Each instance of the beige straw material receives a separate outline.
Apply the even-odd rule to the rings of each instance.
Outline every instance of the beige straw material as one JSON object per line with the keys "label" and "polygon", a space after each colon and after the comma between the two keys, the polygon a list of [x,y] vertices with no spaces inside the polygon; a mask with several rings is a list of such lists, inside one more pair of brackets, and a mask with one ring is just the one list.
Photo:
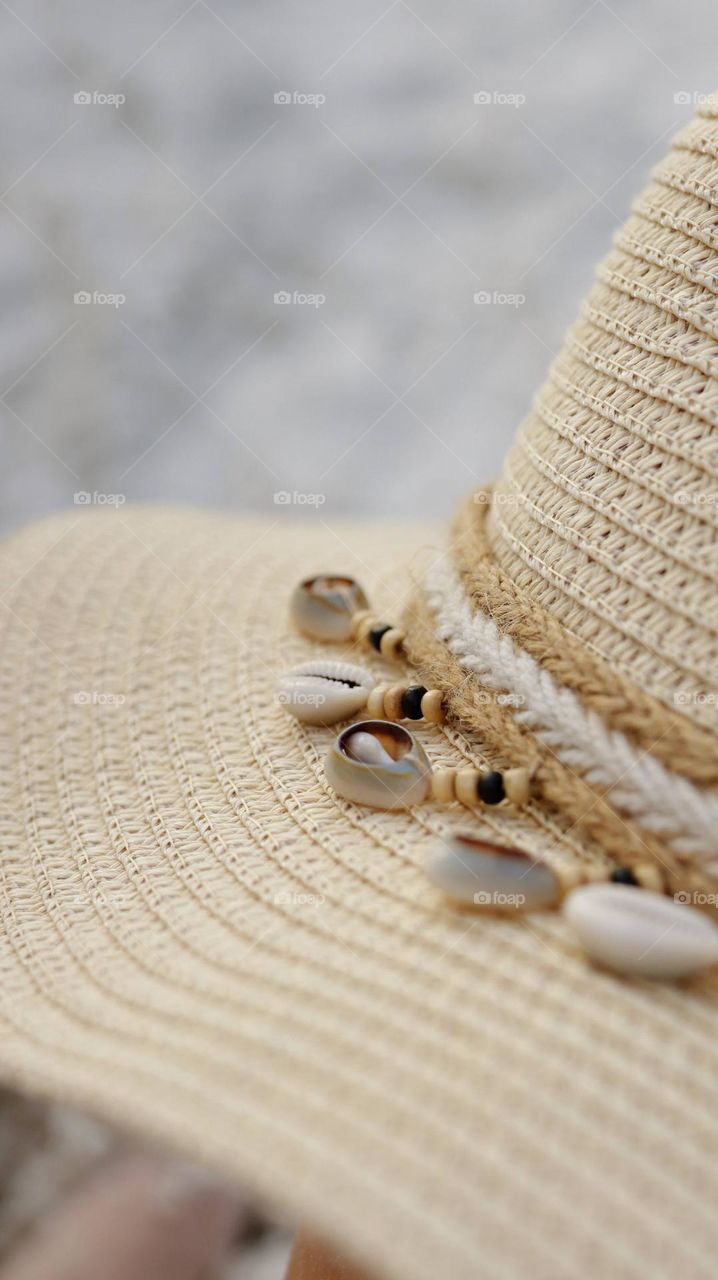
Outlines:
{"label": "beige straw material", "polygon": [[494,561],[516,588],[548,612],[565,630],[632,684],[690,720],[715,732],[718,719],[718,236],[718,118],[711,102],[677,139],[619,234],[518,438],[494,491],[487,531]]}
{"label": "beige straw material", "polygon": [[[423,858],[453,829],[469,829],[553,858],[582,856],[575,831],[564,834],[539,807],[521,816],[425,805],[407,813],[381,814],[340,801],[325,784],[322,759],[334,731],[302,728],[275,700],[275,680],[287,666],[326,651],[288,630],[285,600],[298,577],[321,570],[355,572],[381,615],[397,617],[423,531],[408,526],[261,526],[218,516],[121,510],[58,516],[17,536],[0,549],[2,766],[0,770],[0,1074],[5,1081],[89,1108],[123,1127],[151,1135],[238,1178],[280,1213],[305,1219],[390,1280],[548,1280],[589,1275],[594,1280],[708,1280],[714,1276],[718,1124],[718,1005],[712,980],[679,987],[624,982],[590,968],[558,914],[534,915],[524,920],[474,917],[447,908],[422,875]],[[418,726],[434,765],[485,764],[480,737],[469,741],[456,726]]]}
{"label": "beige straw material", "polygon": [[558,620],[525,591],[521,591],[493,559],[487,529],[491,489],[483,489],[462,504],[453,523],[451,541],[452,553],[468,594],[476,608],[486,612],[496,623],[503,634],[510,636],[564,687],[575,691],[582,703],[624,734],[642,751],[654,755],[674,772],[704,786],[718,785],[718,739],[715,734],[652,697],[566,630]]}

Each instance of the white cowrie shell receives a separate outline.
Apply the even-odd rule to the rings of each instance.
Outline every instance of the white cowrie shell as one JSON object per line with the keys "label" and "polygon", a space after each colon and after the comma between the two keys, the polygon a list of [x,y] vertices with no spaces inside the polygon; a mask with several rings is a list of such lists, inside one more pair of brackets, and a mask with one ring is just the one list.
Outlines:
{"label": "white cowrie shell", "polygon": [[330,725],[349,718],[365,706],[375,682],[372,676],[363,668],[347,663],[319,659],[298,665],[280,678],[277,688],[278,699],[292,715],[304,723],[316,725]]}
{"label": "white cowrie shell", "polygon": [[561,889],[556,876],[547,864],[539,862],[521,850],[501,846],[466,835],[456,834],[448,838],[439,850],[430,855],[425,865],[425,871],[430,881],[451,898],[483,909],[499,911],[508,910],[532,911],[554,906],[560,897]]}
{"label": "white cowrie shell", "polygon": [[303,580],[294,589],[290,603],[291,616],[298,629],[310,637],[323,641],[344,642],[352,638],[352,618],[358,611],[368,609],[368,600],[359,582],[348,576],[324,574]]}
{"label": "white cowrie shell", "polygon": [[325,769],[328,782],[340,796],[360,804],[386,810],[406,808],[425,800],[430,787],[431,767],[423,748],[404,727],[394,723],[370,719],[350,726],[341,733],[327,754]]}
{"label": "white cowrie shell", "polygon": [[664,895],[629,886],[602,883],[580,886],[570,893],[564,903],[563,912],[575,929],[584,948],[591,958],[619,972],[647,978],[674,979],[688,976],[718,962],[718,927],[704,914]]}

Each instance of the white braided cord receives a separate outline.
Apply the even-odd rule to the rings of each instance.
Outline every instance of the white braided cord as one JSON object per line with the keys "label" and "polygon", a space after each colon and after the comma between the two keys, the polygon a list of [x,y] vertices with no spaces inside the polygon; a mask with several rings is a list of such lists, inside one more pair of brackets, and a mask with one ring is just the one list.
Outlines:
{"label": "white braided cord", "polygon": [[593,786],[610,789],[607,798],[614,809],[660,836],[675,852],[701,860],[718,855],[718,795],[698,788],[687,779],[669,771],[656,757],[635,748],[623,733],[609,728],[596,712],[583,706],[578,697],[569,689],[561,685],[532,656],[518,647],[482,610],[473,611],[447,554],[433,563],[424,580],[427,599],[436,619],[436,633],[466,670],[474,672],[484,686],[514,695],[509,701],[514,719],[532,730],[538,740],[550,747],[559,759]]}

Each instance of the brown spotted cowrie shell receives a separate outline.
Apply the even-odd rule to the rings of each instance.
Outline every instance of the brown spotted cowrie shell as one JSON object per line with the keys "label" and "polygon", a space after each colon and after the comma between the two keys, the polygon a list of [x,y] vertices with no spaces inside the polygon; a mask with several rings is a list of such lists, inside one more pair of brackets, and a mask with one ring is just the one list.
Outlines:
{"label": "brown spotted cowrie shell", "polygon": [[718,963],[718,928],[706,915],[678,900],[651,891],[629,886],[603,883],[580,886],[568,895],[563,906],[563,912],[576,931],[583,948],[592,959],[618,972],[646,978],[675,979],[686,977]]}
{"label": "brown spotted cowrie shell", "polygon": [[339,795],[356,803],[386,810],[407,808],[424,801],[429,791],[431,776],[431,765],[422,747],[402,725],[379,720],[366,720],[350,726],[341,733],[327,754],[325,769],[328,782]]}
{"label": "brown spotted cowrie shell", "polygon": [[325,660],[320,658],[296,666],[280,678],[277,688],[278,700],[293,716],[303,723],[317,725],[330,725],[350,718],[364,707],[374,686],[374,679],[364,668],[347,663]]}
{"label": "brown spotted cowrie shell", "polygon": [[293,621],[301,632],[320,641],[344,642],[352,639],[353,621],[357,612],[368,609],[368,600],[362,588],[357,581],[348,576],[325,574],[305,579],[296,586],[291,597],[290,610]]}

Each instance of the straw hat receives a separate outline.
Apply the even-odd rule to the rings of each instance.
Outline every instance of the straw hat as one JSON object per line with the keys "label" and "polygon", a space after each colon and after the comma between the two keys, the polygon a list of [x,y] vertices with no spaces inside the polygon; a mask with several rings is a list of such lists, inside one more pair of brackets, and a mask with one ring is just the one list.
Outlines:
{"label": "straw hat", "polygon": [[[710,975],[677,985],[617,976],[591,964],[561,912],[491,914],[457,909],[423,873],[424,862],[460,830],[521,849],[565,879],[607,878],[618,867],[659,888],[713,884],[718,770],[715,729],[718,368],[718,112],[710,103],[680,136],[618,237],[497,483],[464,503],[451,532],[410,525],[275,526],[213,514],[124,508],[56,516],[11,538],[0,551],[2,768],[1,785],[0,1073],[5,1080],[169,1142],[247,1185],[278,1212],[306,1221],[361,1262],[396,1280],[490,1277],[706,1277],[714,1275],[718,1121],[718,988]],[[457,769],[526,770],[532,794],[523,807],[424,803],[390,813],[337,796],[323,763],[338,730],[292,718],[275,696],[279,675],[306,660],[351,660],[391,684],[406,676],[378,654],[311,640],[289,625],[288,600],[297,581],[328,569],[357,577],[371,599],[370,616],[401,625],[415,680],[444,691],[446,722],[411,726],[435,769],[453,787]]]}

